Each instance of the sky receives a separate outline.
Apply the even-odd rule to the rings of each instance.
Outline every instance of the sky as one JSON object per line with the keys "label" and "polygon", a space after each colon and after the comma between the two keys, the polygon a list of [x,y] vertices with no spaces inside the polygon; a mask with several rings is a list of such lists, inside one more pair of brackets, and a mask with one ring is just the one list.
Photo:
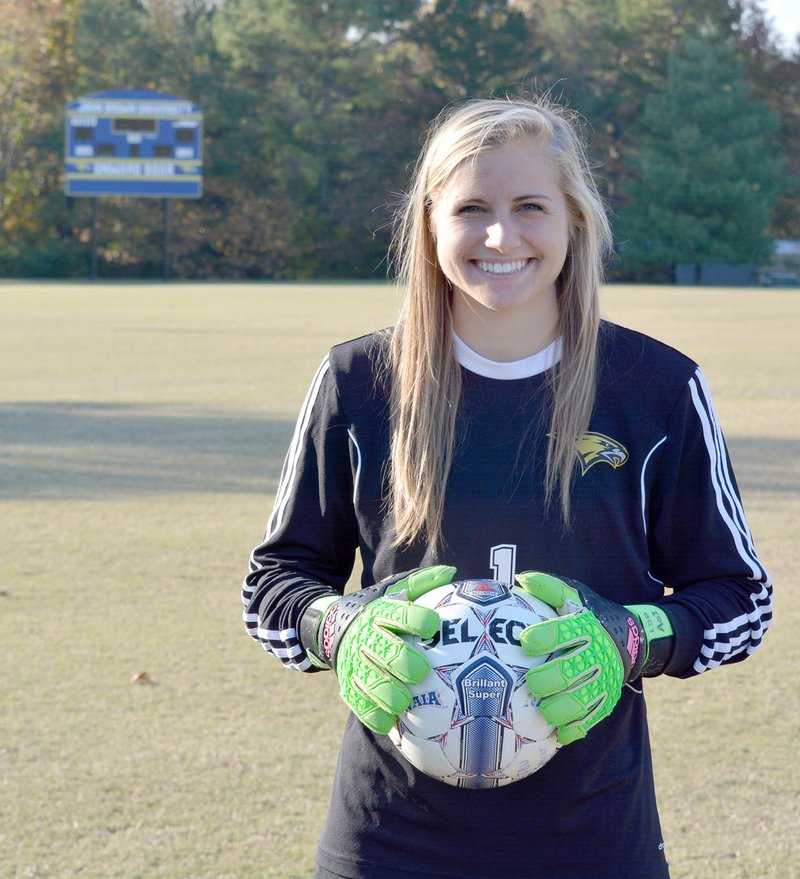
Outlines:
{"label": "sky", "polygon": [[762,0],[762,6],[773,20],[777,31],[783,37],[785,49],[794,45],[797,33],[800,32],[800,0]]}

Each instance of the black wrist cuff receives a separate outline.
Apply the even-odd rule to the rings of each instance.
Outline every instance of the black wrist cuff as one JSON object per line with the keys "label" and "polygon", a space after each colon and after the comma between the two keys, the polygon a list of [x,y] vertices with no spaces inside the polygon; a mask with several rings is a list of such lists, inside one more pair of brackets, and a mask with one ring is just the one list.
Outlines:
{"label": "black wrist cuff", "polygon": [[663,673],[672,657],[675,641],[674,635],[670,635],[665,637],[655,639],[648,641],[648,654],[647,659],[641,673],[642,677],[654,677]]}
{"label": "black wrist cuff", "polygon": [[318,632],[324,611],[316,607],[311,603],[302,614],[298,628],[298,638],[303,648],[313,663],[321,668],[329,665],[320,654],[317,640]]}
{"label": "black wrist cuff", "polygon": [[386,586],[378,584],[344,596],[338,600],[327,609],[317,634],[316,645],[319,657],[335,671],[338,648],[344,633],[367,604],[384,594],[386,590]]}

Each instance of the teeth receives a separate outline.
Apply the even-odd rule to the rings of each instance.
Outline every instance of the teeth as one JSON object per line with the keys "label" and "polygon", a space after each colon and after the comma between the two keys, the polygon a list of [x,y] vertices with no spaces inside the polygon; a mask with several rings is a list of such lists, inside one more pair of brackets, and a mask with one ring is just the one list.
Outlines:
{"label": "teeth", "polygon": [[495,274],[509,274],[521,271],[527,264],[529,260],[517,260],[519,261],[501,263],[477,261],[477,265],[482,271]]}

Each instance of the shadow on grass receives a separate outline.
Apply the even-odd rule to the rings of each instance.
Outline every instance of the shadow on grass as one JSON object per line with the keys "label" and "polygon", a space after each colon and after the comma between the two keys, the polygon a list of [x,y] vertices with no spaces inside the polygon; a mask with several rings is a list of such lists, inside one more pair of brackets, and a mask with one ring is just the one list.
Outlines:
{"label": "shadow on grass", "polygon": [[800,443],[796,439],[782,438],[747,437],[729,436],[727,439],[735,473],[742,494],[757,493],[774,493],[782,495],[800,495]]}
{"label": "shadow on grass", "polygon": [[[256,413],[188,407],[178,409],[173,407],[81,402],[0,403],[0,499],[91,498],[172,492],[274,492],[294,426],[294,420],[261,416]],[[742,492],[800,494],[800,468],[797,441],[779,438],[728,437],[736,473]]]}
{"label": "shadow on grass", "polygon": [[0,403],[0,499],[92,498],[175,492],[245,492],[266,493],[274,491],[294,426],[293,421],[260,416],[256,413],[128,404],[102,404],[86,402]]}

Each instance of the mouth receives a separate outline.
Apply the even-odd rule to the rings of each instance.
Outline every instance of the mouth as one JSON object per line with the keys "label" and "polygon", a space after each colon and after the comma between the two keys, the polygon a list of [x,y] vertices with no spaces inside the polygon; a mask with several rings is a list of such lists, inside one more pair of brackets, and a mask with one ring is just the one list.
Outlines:
{"label": "mouth", "polygon": [[497,276],[507,276],[516,274],[524,270],[534,259],[528,258],[513,261],[501,262],[492,262],[481,260],[476,260],[472,262],[483,272]]}

